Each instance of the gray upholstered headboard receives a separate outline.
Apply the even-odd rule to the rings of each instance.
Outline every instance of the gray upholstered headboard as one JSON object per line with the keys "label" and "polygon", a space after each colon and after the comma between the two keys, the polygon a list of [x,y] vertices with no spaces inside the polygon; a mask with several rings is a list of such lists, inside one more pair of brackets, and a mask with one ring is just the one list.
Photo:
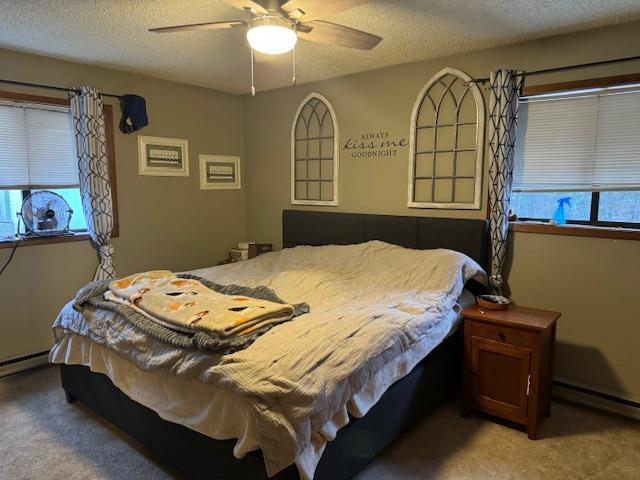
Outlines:
{"label": "gray upholstered headboard", "polygon": [[379,240],[415,249],[447,248],[464,253],[478,262],[483,268],[487,269],[489,257],[489,225],[487,220],[436,218],[345,213],[290,210],[283,210],[283,244],[285,248],[300,245],[355,244],[373,240]]}

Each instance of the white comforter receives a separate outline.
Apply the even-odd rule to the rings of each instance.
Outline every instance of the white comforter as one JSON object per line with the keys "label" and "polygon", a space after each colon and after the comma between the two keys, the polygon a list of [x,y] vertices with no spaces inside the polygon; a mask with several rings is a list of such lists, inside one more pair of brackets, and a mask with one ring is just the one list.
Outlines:
{"label": "white comforter", "polygon": [[232,283],[250,286],[265,285],[275,290],[280,297],[291,303],[308,302],[312,312],[267,332],[247,349],[223,356],[198,375],[205,382],[219,385],[241,396],[243,403],[249,404],[268,473],[273,475],[309,450],[314,435],[343,409],[344,405],[370,381],[381,367],[397,359],[436,329],[451,311],[467,280],[473,277],[484,282],[485,274],[475,262],[462,254],[447,250],[415,251],[375,241],[351,246],[301,247],[267,254],[250,261],[191,272],[220,283]]}
{"label": "white comforter", "polygon": [[250,286],[265,285],[273,289],[285,300],[292,303],[306,301],[311,306],[311,313],[272,330],[260,338],[249,348],[224,357],[220,364],[210,369],[210,374],[219,381],[244,395],[251,396],[260,428],[262,448],[268,473],[273,474],[290,464],[309,443],[312,434],[325,424],[381,367],[419,341],[451,311],[467,280],[474,277],[484,281],[484,272],[474,261],[460,253],[448,250],[412,250],[376,241],[358,245],[314,247],[298,247],[260,257],[253,261],[194,273],[221,283],[231,282]]}

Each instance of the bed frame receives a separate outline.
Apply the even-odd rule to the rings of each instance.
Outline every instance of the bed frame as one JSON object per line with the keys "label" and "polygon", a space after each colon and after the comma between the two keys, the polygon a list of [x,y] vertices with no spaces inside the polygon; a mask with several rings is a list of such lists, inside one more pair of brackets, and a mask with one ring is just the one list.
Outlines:
{"label": "bed frame", "polygon": [[[154,411],[130,399],[115,386],[107,376],[89,371],[89,367],[61,365],[61,380],[68,402],[78,400],[150,449],[161,461],[195,479],[267,479],[261,452],[253,451],[240,461],[232,453],[235,440],[215,440],[181,425],[161,419]],[[351,478],[360,471],[384,448],[426,414],[454,396],[459,391],[461,379],[462,333],[460,329],[435,349],[405,377],[392,385],[365,417],[353,420],[338,433],[336,439],[328,444],[316,471],[315,480],[338,480]],[[416,249],[449,248],[463,252],[486,268],[488,256],[488,221],[481,220],[425,218],[293,210],[284,210],[283,215],[283,246],[341,244],[352,244],[380,240]],[[293,464],[272,478],[279,480],[299,479],[297,469]]]}

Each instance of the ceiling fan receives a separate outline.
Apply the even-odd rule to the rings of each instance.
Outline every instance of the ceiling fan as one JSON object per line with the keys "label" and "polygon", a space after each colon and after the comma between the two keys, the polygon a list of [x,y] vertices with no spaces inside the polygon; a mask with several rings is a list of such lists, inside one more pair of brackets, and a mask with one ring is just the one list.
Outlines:
{"label": "ceiling fan", "polygon": [[372,0],[222,0],[232,6],[251,13],[248,21],[240,20],[202,23],[155,28],[148,30],[157,33],[166,33],[196,30],[213,30],[235,28],[247,28],[247,39],[252,49],[262,53],[273,55],[285,53],[293,49],[298,37],[311,41],[370,51],[383,39],[379,36],[348,27],[324,21],[319,18],[338,13],[353,7],[370,2]]}

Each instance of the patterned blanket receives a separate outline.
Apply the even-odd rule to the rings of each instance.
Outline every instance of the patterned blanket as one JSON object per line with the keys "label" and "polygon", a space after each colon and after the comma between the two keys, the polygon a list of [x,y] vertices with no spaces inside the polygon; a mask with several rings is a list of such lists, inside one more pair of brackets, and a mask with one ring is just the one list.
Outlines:
{"label": "patterned blanket", "polygon": [[[144,334],[178,348],[192,348],[223,353],[230,353],[247,347],[257,338],[272,328],[275,324],[269,323],[262,326],[249,333],[243,335],[231,336],[209,331],[186,332],[175,329],[157,322],[140,312],[124,304],[105,300],[104,295],[109,289],[110,280],[99,280],[90,283],[79,290],[73,303],[74,309],[80,312],[88,305],[102,309],[112,311],[119,314],[135,328]],[[249,297],[279,304],[285,304],[272,289],[262,286],[250,288],[236,285],[222,285],[194,275],[186,274],[178,274],[178,278],[189,279],[197,281],[213,291],[224,295]],[[305,303],[293,304],[293,317],[309,312],[309,306]],[[89,330],[95,330],[90,324]],[[73,333],[81,334],[80,330]],[[91,317],[87,321],[92,322]]]}

